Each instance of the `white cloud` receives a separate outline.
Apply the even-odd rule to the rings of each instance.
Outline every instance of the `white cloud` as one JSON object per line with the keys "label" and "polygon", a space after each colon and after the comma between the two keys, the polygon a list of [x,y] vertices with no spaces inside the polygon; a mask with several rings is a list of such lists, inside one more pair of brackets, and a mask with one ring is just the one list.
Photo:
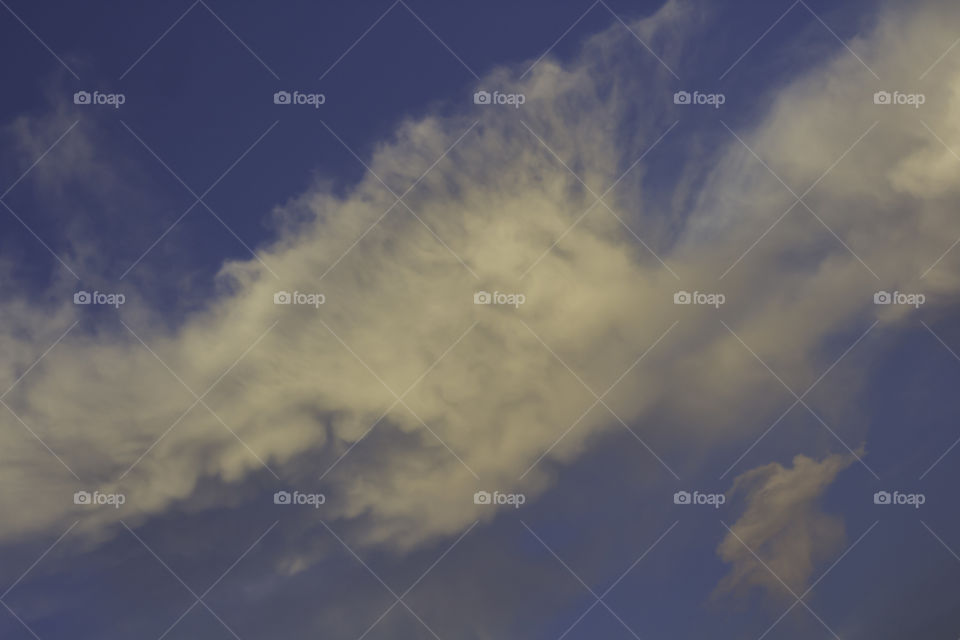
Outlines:
{"label": "white cloud", "polygon": [[[67,304],[50,313],[13,298],[6,303],[19,321],[0,329],[0,340],[17,356],[6,361],[0,379],[8,387],[75,317],[82,322],[5,400],[90,486],[115,486],[129,495],[122,515],[131,524],[191,500],[198,481],[210,476],[232,485],[263,470],[257,455],[279,472],[306,456],[334,458],[356,442],[385,411],[373,433],[393,433],[392,446],[364,452],[376,439],[361,442],[323,482],[332,495],[326,513],[364,520],[363,542],[406,548],[454,532],[494,511],[473,506],[471,494],[480,486],[523,489],[532,497],[549,485],[550,460],[572,462],[600,429],[621,428],[602,406],[588,413],[521,483],[518,479],[595,400],[541,339],[597,394],[605,392],[678,318],[679,325],[611,390],[604,402],[640,432],[653,411],[669,411],[690,428],[676,434],[664,458],[681,469],[691,445],[755,437],[755,418],[782,407],[776,380],[718,322],[719,315],[799,393],[837,356],[819,351],[834,334],[867,327],[874,289],[922,285],[929,298],[956,289],[956,261],[946,260],[921,284],[916,278],[960,233],[952,216],[949,160],[912,111],[881,111],[871,101],[876,82],[845,49],[781,90],[763,122],[737,132],[799,194],[811,184],[877,119],[882,121],[807,197],[808,204],[881,278],[880,282],[802,206],[798,206],[721,281],[717,279],[794,200],[731,135],[715,154],[700,155],[671,133],[649,157],[678,157],[709,175],[703,186],[663,195],[663,185],[630,181],[607,197],[610,207],[682,277],[680,283],[601,205],[576,222],[595,200],[519,121],[519,117],[599,194],[674,122],[671,79],[637,47],[651,74],[640,74],[636,59],[609,58],[610,51],[639,45],[619,24],[593,39],[569,67],[544,59],[523,86],[529,100],[519,114],[496,109],[410,121],[368,163],[399,194],[417,179],[479,117],[478,124],[404,199],[424,224],[399,204],[368,232],[394,198],[370,175],[341,198],[320,184],[277,212],[289,229],[260,255],[281,278],[279,283],[255,260],[225,264],[223,295],[172,331],[142,308],[123,309],[129,324],[198,395],[208,389],[275,321],[280,321],[204,399],[233,433],[200,404],[180,419],[194,397],[124,329],[95,331],[87,310]],[[2,484],[0,538],[8,540],[62,527],[77,514],[69,500],[78,483],[10,416],[0,438]],[[906,22],[889,19],[862,41],[868,63],[895,85],[912,77],[885,43],[923,40],[953,9],[930,5]],[[955,93],[960,69],[947,59],[937,69],[923,118],[953,148],[960,149]],[[674,307],[671,293],[680,288],[724,291],[729,303],[720,311]],[[274,306],[272,294],[279,289],[323,292],[328,302],[320,309]],[[519,309],[475,306],[471,295],[478,289],[523,292],[528,302]],[[686,13],[673,8],[637,28],[688,30]],[[84,531],[102,533],[121,513],[100,509],[82,520]],[[398,405],[377,377],[401,395],[476,321],[476,325]],[[840,433],[856,447],[865,426],[852,423]],[[692,211],[661,210],[655,202],[697,202]],[[919,76],[933,52],[913,53]],[[659,464],[637,445],[643,464]],[[122,483],[115,481],[149,448]]]}

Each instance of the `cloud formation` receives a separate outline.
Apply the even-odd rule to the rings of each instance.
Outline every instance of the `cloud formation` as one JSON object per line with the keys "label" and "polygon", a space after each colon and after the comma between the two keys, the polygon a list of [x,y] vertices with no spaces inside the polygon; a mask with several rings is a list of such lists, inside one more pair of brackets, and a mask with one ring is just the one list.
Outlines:
{"label": "cloud formation", "polygon": [[718,548],[718,555],[731,566],[729,573],[718,586],[716,594],[746,592],[752,587],[761,587],[774,597],[791,599],[790,589],[799,595],[809,585],[815,568],[836,554],[845,540],[845,527],[841,517],[821,512],[819,501],[824,492],[840,472],[854,462],[854,456],[833,455],[819,461],[798,454],[789,468],[775,462],[753,469],[737,477],[731,495],[743,494],[747,509],[732,526]]}
{"label": "cloud formation", "polygon": [[[732,133],[718,141],[679,136],[687,115],[671,102],[675,81],[620,24],[591,38],[569,64],[546,58],[521,82],[510,69],[495,70],[483,84],[526,93],[523,109],[464,110],[407,121],[365,161],[371,171],[345,195],[320,184],[277,209],[281,236],[255,259],[224,264],[217,297],[171,329],[156,310],[131,304],[119,312],[127,327],[99,323],[85,307],[73,307],[65,284],[45,307],[12,293],[0,339],[9,355],[0,374],[10,408],[1,437],[3,495],[0,539],[8,541],[65,527],[80,512],[69,501],[77,487],[122,490],[129,497],[121,515],[132,525],[174,508],[199,508],[210,503],[196,491],[204,479],[235,487],[252,480],[307,478],[331,494],[325,514],[352,522],[356,541],[403,550],[456,533],[475,520],[493,517],[470,500],[476,488],[521,488],[532,497],[548,487],[556,464],[573,462],[600,431],[628,427],[644,439],[652,416],[666,412],[682,424],[657,459],[637,442],[644,463],[682,474],[691,443],[750,442],[765,426],[756,423],[791,399],[757,356],[799,394],[835,359],[831,341],[869,327],[875,290],[921,287],[931,301],[957,288],[956,262],[948,255],[921,283],[921,275],[960,233],[952,216],[955,191],[949,148],[960,149],[958,65],[946,59],[930,74],[922,125],[913,110],[875,106],[876,79],[843,48],[776,92],[759,122],[726,122]],[[891,12],[853,45],[890,88],[913,86],[935,51],[915,48],[942,39],[958,9],[931,4]],[[702,28],[694,13],[675,3],[633,27],[658,39]],[[784,474],[810,474],[809,494],[780,494],[784,503],[809,507],[821,479],[844,457],[751,475],[773,483]],[[723,291],[728,302],[720,309],[674,306],[678,290]],[[113,510],[87,510],[81,528],[93,537],[107,533],[120,515]],[[478,290],[523,293],[527,302],[519,308],[472,303]],[[324,293],[323,307],[273,305],[278,290]],[[658,159],[683,162],[683,176],[672,184],[645,179]],[[836,425],[838,449],[860,446],[866,425]],[[810,508],[803,535],[836,534],[836,525]],[[80,324],[18,383],[27,369],[75,319]],[[750,518],[784,513],[760,499]],[[879,316],[893,323],[910,309],[889,306]],[[808,569],[777,564],[793,580],[804,581]],[[921,43],[893,57],[890,45],[903,41]],[[736,584],[758,582],[752,570],[739,569]],[[246,496],[224,491],[221,498],[233,504]],[[798,541],[773,538],[776,552]],[[48,445],[81,480],[52,459]],[[16,509],[29,492],[32,509]]]}

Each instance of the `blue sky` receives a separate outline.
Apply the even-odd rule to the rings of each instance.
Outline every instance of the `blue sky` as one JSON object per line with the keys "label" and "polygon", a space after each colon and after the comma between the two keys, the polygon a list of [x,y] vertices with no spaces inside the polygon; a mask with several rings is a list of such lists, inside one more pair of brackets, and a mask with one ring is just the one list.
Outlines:
{"label": "blue sky", "polygon": [[[960,268],[955,208],[960,160],[960,11],[936,3],[798,2],[418,2],[323,3],[41,4],[2,0],[3,100],[0,104],[0,290],[4,296],[0,377],[0,638],[643,638],[713,636],[736,638],[955,638],[960,632],[960,523],[956,511],[960,331],[955,320]],[[275,103],[283,91],[324,97],[318,106]],[[520,105],[476,103],[482,91],[520,97]],[[76,93],[119,96],[123,104],[85,104]]]}

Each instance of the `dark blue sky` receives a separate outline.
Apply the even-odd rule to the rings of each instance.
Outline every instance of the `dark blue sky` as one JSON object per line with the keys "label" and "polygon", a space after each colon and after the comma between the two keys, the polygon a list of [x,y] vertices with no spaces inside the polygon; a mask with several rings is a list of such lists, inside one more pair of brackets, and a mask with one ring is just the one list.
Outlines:
{"label": "dark blue sky", "polygon": [[[65,278],[72,287],[130,292],[161,325],[177,327],[221,291],[213,277],[227,260],[245,261],[279,236],[274,210],[321,182],[343,197],[364,177],[371,154],[393,140],[402,121],[469,111],[472,92],[499,66],[522,71],[547,50],[563,64],[575,59],[590,36],[655,13],[661,3],[608,0],[601,2],[316,2],[36,3],[6,0],[0,16],[3,145],[0,154],[0,190],[6,191],[62,133],[75,128],[2,199],[45,244],[5,210],[0,211],[0,254],[9,265],[2,288],[51,309]],[[710,597],[729,569],[715,549],[745,508],[736,500],[718,510],[684,508],[670,499],[680,489],[725,493],[738,474],[774,462],[789,466],[797,453],[816,459],[848,451],[803,405],[796,406],[727,476],[724,472],[795,399],[772,375],[744,438],[704,446],[675,440],[684,420],[665,407],[634,424],[683,480],[670,476],[632,435],[615,424],[571,463],[549,462],[553,483],[537,500],[475,527],[404,600],[442,638],[685,638],[689,637],[758,638],[796,600],[755,589],[734,602]],[[218,583],[170,633],[169,638],[243,638],[358,638],[394,600],[377,576],[400,596],[460,535],[440,536],[406,553],[372,547],[354,557],[322,523],[308,517],[279,518],[268,500],[276,481],[265,471],[247,476],[235,500],[201,502],[157,514],[130,534],[122,529],[93,543],[58,547],[0,600],[0,638],[158,638],[211,584]],[[877,328],[804,399],[882,478],[853,461],[822,494],[823,511],[843,515],[847,544],[870,532],[834,569],[835,554],[815,567],[814,578],[831,571],[804,600],[826,623],[798,604],[767,638],[842,638],[954,638],[960,635],[960,557],[960,520],[956,515],[959,448],[924,475],[957,436],[959,361],[935,336],[960,353],[960,335],[951,306],[917,312],[902,328]],[[651,54],[641,46],[609,55],[646,60],[639,69],[674,87],[721,91],[739,106],[721,113],[683,111],[675,145],[653,155],[645,174],[624,182],[662,212],[664,245],[679,233],[692,203],[684,188],[693,148],[708,156],[731,139],[720,119],[736,131],[756,125],[790,79],[845,48],[842,43],[870,30],[875,18],[874,2],[809,2],[809,8],[784,2],[712,2],[699,12],[710,26],[698,43],[680,48],[666,37],[650,41],[669,69],[648,66]],[[60,534],[0,544],[0,593],[14,583]],[[785,378],[798,395],[874,321],[868,316],[835,330],[812,380]],[[405,605],[397,605],[366,638],[433,638]],[[873,492],[896,489],[927,494],[923,509],[877,509]],[[281,476],[312,481],[337,455],[312,450]],[[276,569],[294,547],[307,547],[324,559],[291,576]],[[275,105],[272,94],[282,90],[325,94],[320,109]],[[82,90],[124,94],[120,109],[73,104],[73,93]],[[626,141],[649,123],[629,110],[619,123]],[[346,540],[362,525],[363,515],[328,525]],[[225,480],[212,474],[195,493],[218,496]],[[269,528],[268,536],[219,584],[219,577]],[[727,75],[726,70],[776,21],[776,25]],[[571,624],[609,588],[609,593],[564,637]],[[668,530],[669,534],[626,575],[621,575]],[[403,446],[395,433],[371,448]],[[74,280],[51,252],[77,271]],[[387,184],[399,194],[409,184]],[[851,392],[838,404],[837,388]]]}

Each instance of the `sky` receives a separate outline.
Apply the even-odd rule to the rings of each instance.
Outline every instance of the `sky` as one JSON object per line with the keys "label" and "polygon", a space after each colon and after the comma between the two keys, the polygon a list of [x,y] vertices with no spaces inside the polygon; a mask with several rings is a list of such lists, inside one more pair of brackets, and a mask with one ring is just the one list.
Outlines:
{"label": "sky", "polygon": [[960,8],[945,2],[708,2],[704,0],[486,3],[410,0],[351,2],[36,3],[0,0],[0,296],[0,637],[25,640],[334,638],[361,639],[792,638],[955,638],[960,636],[960,519],[957,515],[960,245]]}

